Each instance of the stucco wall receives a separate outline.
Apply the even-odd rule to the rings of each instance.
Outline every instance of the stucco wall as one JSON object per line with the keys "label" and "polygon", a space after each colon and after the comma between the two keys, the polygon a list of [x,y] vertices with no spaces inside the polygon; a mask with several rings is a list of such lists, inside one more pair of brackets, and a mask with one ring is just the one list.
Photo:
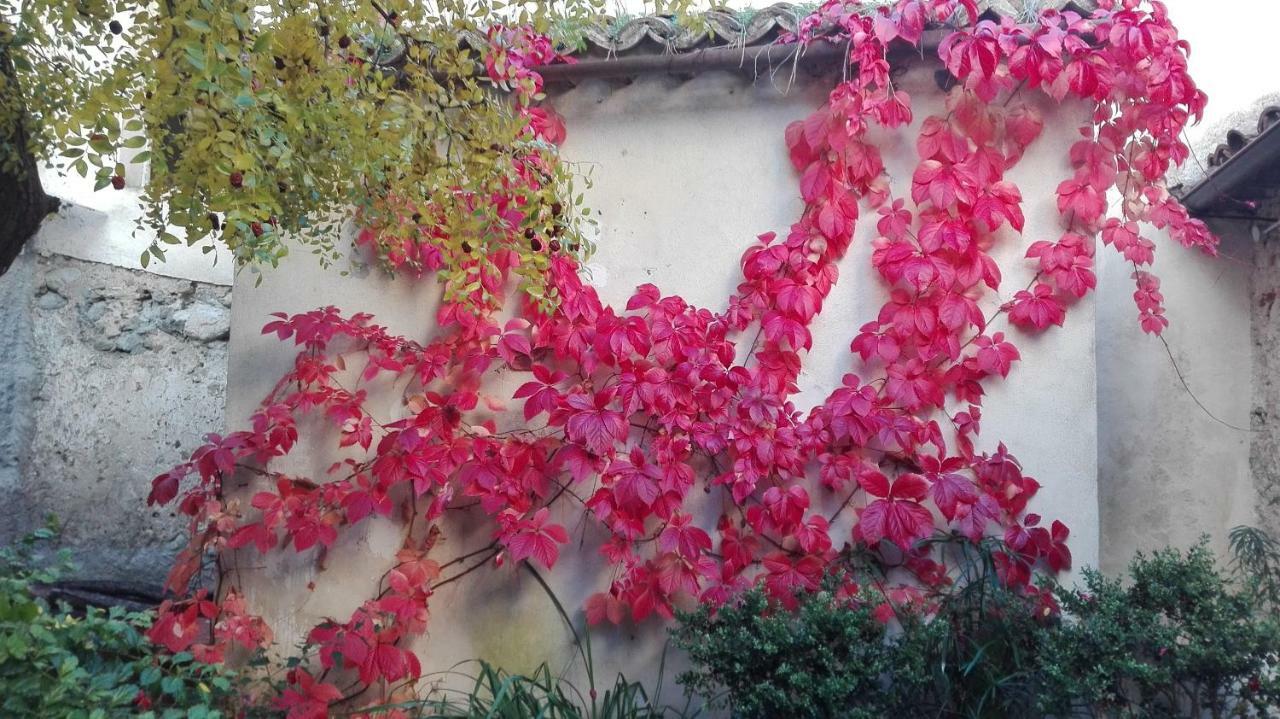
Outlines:
{"label": "stucco wall", "polygon": [[[704,74],[686,83],[655,76],[623,86],[591,81],[553,99],[570,128],[564,153],[592,175],[586,204],[602,211],[599,250],[588,269],[604,300],[622,304],[636,285],[649,281],[705,307],[721,308],[738,277],[738,258],[759,232],[785,230],[800,212],[797,182],[785,155],[784,125],[809,113],[823,98],[830,82],[803,82],[784,94],[766,76],[754,86],[730,75]],[[1045,487],[1036,508],[1071,525],[1078,564],[1097,563],[1096,427],[1093,305],[1090,299],[1074,306],[1065,328],[1019,342],[1024,360],[1011,378],[990,393],[983,425],[988,448],[1003,439]],[[429,334],[437,287],[361,269],[345,277],[299,253],[255,286],[253,277],[237,278],[232,322],[228,422],[242,424],[292,361],[293,349],[259,333],[270,311],[298,312],[333,303],[348,312],[372,312],[390,331],[421,339]],[[569,666],[573,656],[569,637],[549,600],[528,575],[509,566],[481,571],[440,591],[431,601],[432,624],[419,649],[429,671],[445,669],[459,660],[484,657],[521,670],[548,659],[554,667]],[[323,616],[344,617],[375,590],[376,577],[391,566],[400,535],[389,523],[368,521],[327,554],[322,579],[313,556],[241,556],[239,575],[253,607],[267,615],[283,648]],[[836,287],[814,329],[814,348],[807,358],[797,405],[803,409],[822,399],[854,365],[847,346],[859,327],[879,309],[885,292],[868,263],[874,223],[864,222]],[[1028,237],[1054,236],[1059,223],[1052,190],[1069,171],[1065,150],[1081,117],[1062,110],[1052,114],[1044,136],[1012,174],[1027,199]],[[598,671],[609,681],[617,670],[652,684],[666,638],[659,627],[649,623],[636,630],[602,630],[594,633]],[[571,523],[574,540],[549,580],[580,625],[582,600],[607,584],[597,573],[592,540],[576,545],[580,524]],[[914,129],[878,138],[901,194],[915,164]],[[930,67],[900,79],[916,100],[917,122],[941,107]],[[317,476],[334,458],[329,448],[308,444],[274,469]],[[999,251],[1008,295],[1027,284],[1033,274],[1015,241]],[[488,543],[489,531],[455,527],[441,551],[445,559]],[[668,662],[667,687],[677,663]],[[1007,298],[988,298],[988,308]]]}
{"label": "stucco wall", "polygon": [[[0,280],[4,312],[0,320],[0,529],[1,545],[40,525],[47,514],[57,514],[64,526],[62,541],[81,565],[80,578],[131,583],[159,589],[176,549],[183,544],[185,522],[170,511],[149,509],[144,503],[152,476],[185,459],[203,435],[222,426],[225,397],[230,288],[224,286],[183,280],[77,259],[42,249],[39,237]],[[104,235],[85,234],[83,244],[108,240]]]}
{"label": "stucco wall", "polygon": [[1219,223],[1212,227],[1224,240],[1217,260],[1181,247],[1161,233],[1148,229],[1159,250],[1153,272],[1160,277],[1170,323],[1164,334],[1169,350],[1155,337],[1142,333],[1133,301],[1132,266],[1110,248],[1100,249],[1098,297],[1098,356],[1099,490],[1101,514],[1101,568],[1109,573],[1124,570],[1135,552],[1171,545],[1184,548],[1208,533],[1217,552],[1224,553],[1231,527],[1255,523],[1255,497],[1249,463],[1253,346],[1250,327],[1250,292],[1253,261],[1249,226],[1244,223]]}

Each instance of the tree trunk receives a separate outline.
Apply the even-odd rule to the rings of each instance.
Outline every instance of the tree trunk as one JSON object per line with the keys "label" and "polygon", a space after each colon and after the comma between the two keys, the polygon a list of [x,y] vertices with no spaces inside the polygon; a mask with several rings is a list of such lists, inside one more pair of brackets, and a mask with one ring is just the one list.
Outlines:
{"label": "tree trunk", "polygon": [[[0,158],[0,275],[6,272],[26,242],[37,230],[44,217],[58,208],[58,201],[45,193],[39,178],[36,160],[28,144],[27,117],[22,113],[11,128],[0,127],[0,134],[3,138],[0,148],[9,147],[18,153],[16,162],[7,162],[8,158]],[[0,71],[9,90],[22,97],[14,68],[8,56],[7,45],[0,43]]]}

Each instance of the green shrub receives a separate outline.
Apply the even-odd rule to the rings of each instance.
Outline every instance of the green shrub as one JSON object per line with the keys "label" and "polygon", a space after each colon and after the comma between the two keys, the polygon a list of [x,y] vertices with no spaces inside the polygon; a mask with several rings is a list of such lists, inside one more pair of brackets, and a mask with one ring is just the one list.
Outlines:
{"label": "green shrub", "polygon": [[[714,697],[715,706],[729,709],[734,717],[863,718],[894,716],[915,717],[1015,717],[1028,715],[1034,705],[1039,642],[1044,629],[1042,606],[1002,588],[992,555],[993,542],[976,545],[961,539],[943,539],[944,550],[955,554],[963,579],[930,599],[937,609],[925,622],[910,608],[900,607],[891,630],[872,610],[884,597],[868,591],[855,602],[835,600],[831,589],[798,597],[796,611],[785,611],[757,588],[715,613],[706,608],[681,616],[673,634],[678,646],[689,652],[694,668],[678,678],[687,690]],[[865,576],[862,586],[877,587],[883,577]]]}
{"label": "green shrub", "polygon": [[797,597],[798,608],[788,612],[758,589],[714,613],[706,608],[681,616],[673,637],[689,654],[694,667],[678,678],[688,691],[702,693],[736,717],[945,717],[949,718],[1066,717],[1162,718],[1280,717],[1280,622],[1261,605],[1252,586],[1236,587],[1214,567],[1213,557],[1204,542],[1185,552],[1166,550],[1135,559],[1124,582],[1086,570],[1082,589],[1056,589],[1063,616],[1045,616],[1044,604],[1001,588],[990,562],[990,547],[978,547],[970,572],[948,590],[932,597],[929,618],[902,611],[891,629],[875,619],[869,606],[879,600],[872,594],[857,603],[837,601],[829,589]]}
{"label": "green shrub", "polygon": [[1280,624],[1274,614],[1259,611],[1258,596],[1250,588],[1236,589],[1217,571],[1212,553],[1203,542],[1184,553],[1168,549],[1134,559],[1126,583],[1106,578],[1095,571],[1085,571],[1084,588],[1059,592],[1069,620],[1044,638],[1042,709],[1062,714],[1071,709],[1105,717],[1280,717]]}
{"label": "green shrub", "polygon": [[839,716],[855,719],[879,719],[891,707],[880,680],[892,669],[893,654],[885,647],[883,627],[867,607],[850,605],[827,590],[805,596],[793,613],[771,603],[759,588],[713,614],[707,606],[681,616],[673,634],[676,646],[688,653],[694,668],[677,678],[688,690],[711,698],[712,706],[731,708],[736,717],[816,717]]}
{"label": "green shrub", "polygon": [[0,717],[91,719],[115,717],[185,717],[192,719],[239,716],[231,709],[237,705],[242,681],[225,669],[198,664],[189,654],[167,655],[155,651],[144,635],[152,614],[90,609],[78,614],[65,605],[51,606],[33,592],[33,586],[53,582],[71,566],[64,553],[51,557],[38,552],[41,544],[55,537],[55,527],[40,530],[11,547],[0,548]]}

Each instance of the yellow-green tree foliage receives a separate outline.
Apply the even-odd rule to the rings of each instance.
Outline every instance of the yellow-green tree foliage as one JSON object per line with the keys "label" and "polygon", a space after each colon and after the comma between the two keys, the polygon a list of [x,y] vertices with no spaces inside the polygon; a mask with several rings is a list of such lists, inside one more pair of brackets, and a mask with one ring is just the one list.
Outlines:
{"label": "yellow-green tree foliage", "polygon": [[[0,124],[28,117],[32,152],[63,170],[94,177],[99,190],[122,186],[125,174],[137,168],[122,162],[121,150],[140,152],[135,162],[150,161],[150,174],[143,193],[146,226],[158,237],[141,260],[164,259],[165,245],[184,244],[211,249],[224,242],[240,265],[275,265],[290,247],[306,247],[327,262],[339,254],[337,226],[348,220],[379,229],[375,244],[405,269],[424,269],[394,256],[402,241],[438,243],[443,255],[442,277],[457,291],[474,291],[487,257],[507,248],[522,254],[516,271],[536,296],[547,255],[531,250],[532,237],[556,236],[566,251],[589,252],[579,233],[583,211],[574,201],[573,177],[558,160],[555,146],[531,138],[519,106],[542,99],[533,87],[510,88],[484,71],[486,59],[503,69],[502,41],[476,48],[459,41],[467,32],[481,36],[496,25],[521,26],[565,40],[573,29],[600,16],[600,0],[572,0],[566,3],[507,3],[500,0],[333,2],[178,0],[138,3],[121,0],[0,0],[0,46],[12,60],[18,82],[0,86]],[[513,231],[494,193],[511,192],[516,164],[538,154],[546,170],[536,182],[515,188],[514,204],[530,209]],[[8,162],[17,148],[6,147],[0,154]]]}

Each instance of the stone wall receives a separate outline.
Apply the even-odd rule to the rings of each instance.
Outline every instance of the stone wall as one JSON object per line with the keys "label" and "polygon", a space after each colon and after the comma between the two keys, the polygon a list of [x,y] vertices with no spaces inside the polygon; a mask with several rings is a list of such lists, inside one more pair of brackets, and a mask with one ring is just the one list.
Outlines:
{"label": "stone wall", "polygon": [[[1262,236],[1254,248],[1251,312],[1253,332],[1251,351],[1254,389],[1251,419],[1253,434],[1249,457],[1254,485],[1258,494],[1258,520],[1260,525],[1274,536],[1280,537],[1280,240],[1273,232],[1270,236]],[[1272,217],[1280,210],[1279,204],[1261,214]]]}
{"label": "stone wall", "polygon": [[85,579],[123,581],[158,588],[183,537],[184,520],[145,506],[151,477],[185,459],[205,434],[222,427],[226,387],[226,363],[231,299],[229,287],[174,278],[77,259],[38,248],[38,239],[0,280],[4,315],[0,319],[0,528],[0,545],[36,528],[47,514],[57,514],[64,525],[62,540],[82,566],[78,575]]}

